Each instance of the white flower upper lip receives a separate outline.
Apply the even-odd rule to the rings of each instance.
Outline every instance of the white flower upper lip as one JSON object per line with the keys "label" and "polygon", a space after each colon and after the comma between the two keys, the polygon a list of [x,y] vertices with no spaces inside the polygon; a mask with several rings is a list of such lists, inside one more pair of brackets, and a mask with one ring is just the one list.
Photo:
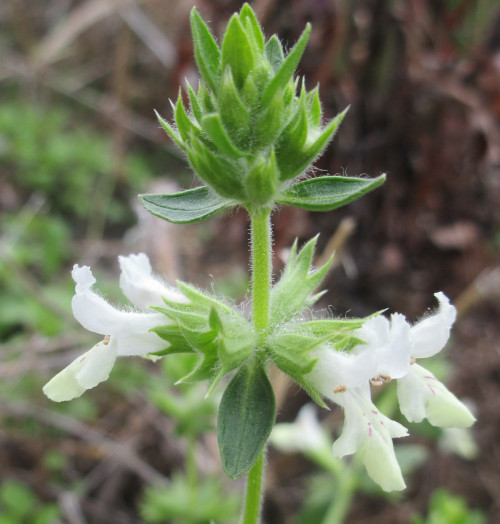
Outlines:
{"label": "white flower upper lip", "polygon": [[[81,325],[90,331],[103,335],[110,335],[112,340],[117,344],[117,354],[122,356],[141,355],[160,350],[165,347],[165,343],[153,333],[149,333],[150,329],[163,323],[165,318],[161,313],[153,312],[148,313],[144,312],[124,311],[115,308],[91,289],[95,280],[88,266],[80,267],[75,265],[71,273],[76,283],[76,292],[72,300],[73,314]],[[139,271],[138,276],[143,276]]]}
{"label": "white flower upper lip", "polygon": [[176,289],[157,277],[153,276],[151,265],[147,256],[143,253],[126,256],[119,256],[118,258],[121,270],[120,281],[120,286],[124,294],[134,306],[141,309],[145,309],[151,306],[158,306],[163,304],[163,298],[165,298],[179,302],[187,302],[186,297]]}

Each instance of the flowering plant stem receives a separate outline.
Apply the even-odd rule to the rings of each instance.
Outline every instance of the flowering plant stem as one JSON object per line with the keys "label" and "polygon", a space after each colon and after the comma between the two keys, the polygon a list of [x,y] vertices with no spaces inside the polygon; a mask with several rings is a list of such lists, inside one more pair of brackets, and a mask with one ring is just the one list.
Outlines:
{"label": "flowering plant stem", "polygon": [[[272,262],[270,210],[254,212],[251,216],[251,255],[252,277],[252,320],[260,341],[264,341],[268,327],[272,270]],[[264,469],[264,448],[257,461],[248,474],[245,505],[243,517],[243,524],[258,524],[260,514],[260,502]]]}
{"label": "flowering plant stem", "polygon": [[272,265],[271,256],[271,236],[270,211],[257,211],[251,215],[251,252],[252,274],[252,301],[253,305],[252,316],[253,322],[255,329],[259,335],[259,340],[263,341],[266,335],[268,325],[270,301]]}

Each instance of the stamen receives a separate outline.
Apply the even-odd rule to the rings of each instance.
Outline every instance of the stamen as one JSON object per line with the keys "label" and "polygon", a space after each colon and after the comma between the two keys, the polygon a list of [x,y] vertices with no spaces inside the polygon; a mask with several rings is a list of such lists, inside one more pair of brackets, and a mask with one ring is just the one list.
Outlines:
{"label": "stamen", "polygon": [[380,386],[392,380],[390,376],[383,375],[379,375],[370,379],[370,381],[373,386]]}
{"label": "stamen", "polygon": [[346,386],[341,384],[336,386],[335,387],[333,391],[335,393],[342,393],[346,391],[347,390]]}
{"label": "stamen", "polygon": [[411,357],[410,360],[410,365],[412,365],[416,363],[416,359],[415,357]]}
{"label": "stamen", "polygon": [[108,345],[110,341],[110,335],[105,335],[103,342],[104,345]]}

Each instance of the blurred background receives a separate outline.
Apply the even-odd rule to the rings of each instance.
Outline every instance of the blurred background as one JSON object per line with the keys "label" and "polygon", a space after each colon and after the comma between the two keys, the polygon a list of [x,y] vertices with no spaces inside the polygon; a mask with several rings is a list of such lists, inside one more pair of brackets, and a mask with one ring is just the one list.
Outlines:
{"label": "blurred background", "polygon": [[[189,361],[171,358],[155,365],[135,359],[117,363],[109,382],[62,406],[51,403],[41,394],[43,383],[98,340],[73,320],[70,303],[74,288],[69,273],[74,262],[93,266],[101,292],[116,304],[125,303],[118,287],[117,255],[145,251],[157,272],[244,300],[248,282],[248,221],[245,212],[212,218],[198,225],[171,226],[139,210],[136,193],[174,191],[197,183],[179,152],[159,128],[152,109],[171,120],[170,98],[175,100],[180,84],[198,84],[189,27],[189,11],[195,3],[216,36],[220,36],[230,16],[243,2],[227,0],[2,0],[0,10],[0,522],[9,524],[178,522],[182,523],[235,522],[243,483],[223,481],[212,431],[216,400],[203,401],[203,386],[172,387]],[[326,119],[351,106],[340,132],[317,164],[318,172],[352,175],[389,173],[385,186],[337,212],[311,213],[295,208],[281,208],[274,216],[277,276],[295,236],[301,243],[320,232],[318,262],[336,248],[336,265],[324,285],[330,290],[319,305],[337,315],[365,315],[384,308],[405,313],[412,321],[433,305],[433,292],[445,291],[460,312],[445,358],[435,362],[433,369],[479,418],[472,431],[453,434],[419,424],[400,451],[409,488],[402,494],[385,495],[358,472],[344,515],[327,521],[330,500],[345,488],[341,477],[318,467],[298,453],[270,451],[264,519],[266,523],[496,523],[500,521],[500,12],[497,0],[258,0],[251,2],[268,36],[275,33],[291,48],[309,20],[314,30],[299,69],[309,89],[319,84]],[[307,399],[305,394],[276,376],[280,422],[291,422]],[[341,429],[342,414],[336,409],[320,415],[333,436]],[[387,412],[394,411],[393,390],[387,387],[379,397]]]}

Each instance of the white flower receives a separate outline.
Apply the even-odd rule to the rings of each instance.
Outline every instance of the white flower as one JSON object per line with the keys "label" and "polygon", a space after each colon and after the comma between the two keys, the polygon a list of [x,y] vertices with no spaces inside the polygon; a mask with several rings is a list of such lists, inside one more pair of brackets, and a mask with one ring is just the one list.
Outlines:
{"label": "white flower", "polygon": [[371,355],[372,365],[371,371],[373,375],[369,378],[374,382],[385,382],[405,376],[408,372],[410,367],[411,329],[403,314],[392,314],[390,321],[382,315],[371,318],[365,322],[361,328],[356,331],[355,336],[366,343],[364,349]]}
{"label": "white flower", "polygon": [[402,377],[398,380],[398,397],[401,411],[410,422],[420,422],[426,417],[432,425],[442,427],[455,427],[462,428],[471,426],[475,419],[467,407],[461,402],[431,373],[421,366],[415,363],[416,359],[431,357],[443,349],[449,337],[451,328],[456,318],[456,311],[444,294],[440,292],[435,295],[439,302],[439,308],[437,312],[419,322],[411,328],[411,345],[410,354],[413,363],[406,376]]}
{"label": "white flower", "polygon": [[[338,458],[355,453],[359,454],[370,477],[386,491],[401,490],[405,487],[400,468],[394,453],[392,439],[408,435],[406,428],[381,414],[371,400],[369,382],[380,370],[375,357],[377,352],[371,350],[370,346],[360,346],[350,353],[336,351],[325,344],[315,352],[314,357],[318,359],[312,371],[304,377],[310,385],[320,392],[322,396],[331,400],[343,407],[345,412],[344,428],[340,437],[333,445],[333,455]],[[405,329],[399,318],[395,317],[394,332],[388,324],[382,329],[390,340],[402,338],[405,343],[409,335],[409,327]],[[385,366],[384,372],[392,372],[390,366]],[[389,330],[385,333],[386,326]]]}
{"label": "white flower", "polygon": [[118,258],[121,270],[120,281],[120,286],[124,294],[134,306],[141,309],[145,309],[151,306],[156,306],[163,305],[163,298],[179,302],[187,302],[186,298],[180,291],[164,282],[160,279],[153,276],[150,262],[148,258],[144,253],[135,255],[133,254],[126,257],[120,255]]}
{"label": "white flower", "polygon": [[[91,289],[95,281],[89,266],[80,267],[75,265],[72,272],[76,285],[72,304],[73,314],[80,324],[88,330],[105,336],[104,340],[75,360],[44,386],[43,391],[50,399],[58,402],[72,399],[81,395],[85,390],[90,389],[108,378],[117,356],[142,356],[165,349],[167,343],[150,330],[155,327],[168,323],[166,317],[159,312],[146,312],[124,311],[115,308]],[[149,262],[145,254],[127,258],[121,257],[122,274],[121,283],[124,291],[131,301],[143,309],[146,305],[145,300],[151,299],[153,304],[159,304],[162,294],[166,292],[172,296],[176,293],[152,277]]]}
{"label": "white flower", "polygon": [[305,453],[309,451],[313,451],[327,444],[328,440],[324,431],[317,417],[316,410],[316,406],[312,404],[307,404],[302,407],[293,423],[280,423],[275,425],[272,431],[270,438],[271,443],[281,451],[290,453],[299,451]]}

